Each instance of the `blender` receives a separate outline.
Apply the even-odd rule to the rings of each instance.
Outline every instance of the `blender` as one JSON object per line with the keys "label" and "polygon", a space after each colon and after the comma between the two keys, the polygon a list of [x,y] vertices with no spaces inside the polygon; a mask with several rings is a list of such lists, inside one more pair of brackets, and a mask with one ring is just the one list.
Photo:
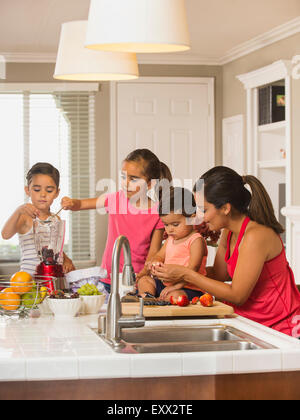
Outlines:
{"label": "blender", "polygon": [[34,220],[33,225],[34,240],[37,253],[40,259],[40,263],[36,268],[36,275],[50,278],[55,277],[57,280],[55,286],[52,280],[49,280],[47,287],[50,292],[56,289],[65,289],[66,283],[63,271],[63,250],[65,235],[65,222],[57,217],[53,216],[44,221],[38,219]]}

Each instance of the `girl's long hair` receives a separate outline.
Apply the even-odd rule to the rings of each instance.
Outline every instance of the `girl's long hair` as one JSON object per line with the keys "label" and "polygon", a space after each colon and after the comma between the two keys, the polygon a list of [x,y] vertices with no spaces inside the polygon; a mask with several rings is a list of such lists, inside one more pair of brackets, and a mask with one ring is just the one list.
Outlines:
{"label": "girl's long hair", "polygon": [[[250,175],[241,176],[231,169],[223,166],[217,166],[203,174],[200,179],[196,183],[194,187],[194,192],[199,191],[202,187],[203,180],[204,182],[204,194],[206,201],[212,204],[218,209],[227,203],[231,204],[234,211],[247,215],[252,220],[262,225],[272,228],[276,233],[281,234],[285,230],[276,218],[270,197],[262,183],[254,176]],[[246,184],[251,188],[251,194],[245,186]]]}
{"label": "girl's long hair", "polygon": [[[124,161],[127,162],[132,162],[130,161],[139,162],[143,167],[143,172],[148,181],[155,180],[161,180],[167,181],[169,187],[172,181],[172,176],[171,172],[169,168],[165,163],[161,162],[158,158],[153,152],[148,149],[136,149],[127,156]],[[163,187],[157,184],[155,187],[155,192],[157,196],[158,200],[161,200]]]}

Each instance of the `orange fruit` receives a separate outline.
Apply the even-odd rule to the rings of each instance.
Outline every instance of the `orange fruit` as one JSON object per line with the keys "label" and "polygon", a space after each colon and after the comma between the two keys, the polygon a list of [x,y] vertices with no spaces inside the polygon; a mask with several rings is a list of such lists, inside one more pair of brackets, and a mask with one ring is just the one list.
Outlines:
{"label": "orange fruit", "polygon": [[33,281],[31,276],[29,273],[20,271],[16,273],[11,277],[10,282],[10,286],[11,288],[15,293],[22,294],[29,292],[30,292],[33,286]]}
{"label": "orange fruit", "polygon": [[0,305],[3,309],[8,310],[16,310],[20,306],[21,300],[20,296],[11,289],[13,288],[6,288],[0,292]]}

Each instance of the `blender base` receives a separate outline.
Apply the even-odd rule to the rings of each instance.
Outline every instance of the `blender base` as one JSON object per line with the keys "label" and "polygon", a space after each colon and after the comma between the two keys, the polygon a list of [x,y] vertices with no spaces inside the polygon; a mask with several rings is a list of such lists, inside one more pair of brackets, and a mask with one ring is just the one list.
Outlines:
{"label": "blender base", "polygon": [[51,280],[50,279],[47,285],[48,289],[50,292],[54,290],[68,290],[69,286],[67,281],[64,275],[62,265],[58,264],[48,265],[42,262],[36,268],[36,275],[38,276],[51,277],[55,277],[55,281]]}

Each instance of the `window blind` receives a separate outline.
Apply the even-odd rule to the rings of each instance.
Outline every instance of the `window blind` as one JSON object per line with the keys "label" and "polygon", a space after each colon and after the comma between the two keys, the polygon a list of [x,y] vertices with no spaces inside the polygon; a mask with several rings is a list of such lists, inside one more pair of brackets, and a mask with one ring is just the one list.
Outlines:
{"label": "window blind", "polygon": [[[58,92],[54,94],[58,105],[66,119],[69,129],[69,152],[70,196],[76,198],[87,198],[93,195],[95,183],[95,138],[94,109],[95,97],[94,93]],[[95,260],[95,211],[83,211],[81,212],[72,212],[70,218],[70,237],[68,247],[68,251],[74,260]]]}
{"label": "window blind", "polygon": [[[15,111],[12,106],[10,112],[0,114],[8,119],[14,120],[14,127],[0,127],[0,138],[4,139],[7,132],[14,131],[9,135],[14,141],[15,146],[13,151],[3,149],[3,140],[2,145],[1,159],[8,165],[18,166],[20,174],[13,181],[18,192],[15,196],[9,193],[4,211],[0,212],[1,226],[16,207],[24,202],[24,179],[29,168],[35,163],[41,161],[50,163],[59,169],[61,176],[60,197],[56,199],[51,210],[56,212],[60,207],[60,199],[66,195],[76,198],[84,198],[92,196],[95,190],[95,121],[95,92],[83,91],[74,91],[44,92],[36,93],[28,91],[24,91],[20,93],[0,94],[0,110],[7,109],[8,103],[14,102]],[[95,212],[62,212],[62,218],[66,220],[66,242],[65,251],[74,261],[95,260]],[[0,261],[16,261],[18,254],[17,238],[15,237],[10,241],[0,241]],[[5,165],[0,168],[0,177],[4,175]],[[16,160],[19,164],[13,165]]]}

